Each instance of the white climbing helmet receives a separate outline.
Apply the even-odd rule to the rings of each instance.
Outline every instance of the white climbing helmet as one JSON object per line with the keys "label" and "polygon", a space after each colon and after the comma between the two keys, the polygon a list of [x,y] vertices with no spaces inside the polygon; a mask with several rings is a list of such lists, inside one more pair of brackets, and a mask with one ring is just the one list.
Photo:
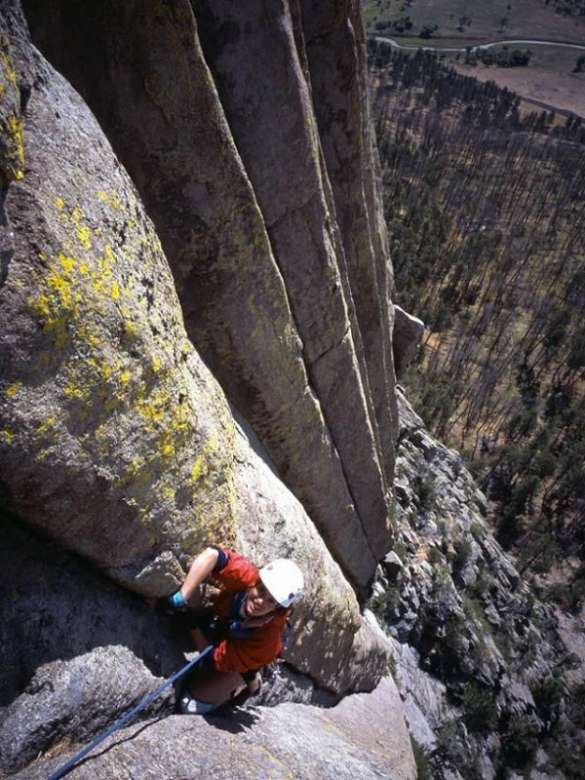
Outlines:
{"label": "white climbing helmet", "polygon": [[261,581],[274,599],[283,607],[290,607],[301,597],[304,585],[304,578],[302,573],[297,564],[289,559],[277,559],[260,569],[259,573]]}

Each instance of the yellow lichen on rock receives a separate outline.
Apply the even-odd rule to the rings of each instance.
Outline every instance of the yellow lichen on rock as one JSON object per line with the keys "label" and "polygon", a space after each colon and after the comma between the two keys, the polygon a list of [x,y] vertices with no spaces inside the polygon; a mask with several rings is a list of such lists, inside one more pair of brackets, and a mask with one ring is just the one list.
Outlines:
{"label": "yellow lichen on rock", "polygon": [[191,470],[191,483],[198,489],[204,485],[206,479],[209,474],[209,466],[208,457],[216,449],[216,444],[214,440],[210,440],[203,448],[201,452],[196,459]]}
{"label": "yellow lichen on rock", "polygon": [[[65,199],[59,196],[53,202],[60,220],[70,220],[75,227],[76,239],[82,258],[74,254],[71,239],[63,243],[63,249],[54,260],[42,257],[49,269],[36,271],[37,293],[29,299],[29,306],[42,320],[43,333],[53,335],[55,347],[64,348],[71,338],[70,327],[74,320],[79,321],[82,301],[85,313],[88,309],[99,315],[106,301],[118,301],[124,293],[122,285],[114,278],[112,269],[116,261],[112,247],[107,243],[103,248],[103,254],[96,256],[90,252],[94,247],[91,231],[81,208],[76,206],[68,210]],[[85,323],[75,329],[76,336],[87,341],[90,346],[98,347],[100,343],[98,328]],[[77,392],[72,397],[81,397]]]}
{"label": "yellow lichen on rock", "polygon": [[0,132],[4,140],[4,151],[0,156],[0,178],[8,182],[12,180],[20,180],[24,179],[25,151],[24,124],[20,112],[20,98],[18,88],[18,76],[10,52],[7,40],[3,37],[0,41]]}
{"label": "yellow lichen on rock", "polygon": [[122,202],[120,197],[118,193],[114,191],[110,192],[102,190],[96,192],[97,198],[114,210],[122,210]]}
{"label": "yellow lichen on rock", "polygon": [[9,119],[9,128],[11,136],[15,144],[15,150],[20,168],[17,169],[16,176],[17,179],[22,178],[24,174],[23,172],[25,160],[24,131],[24,126],[21,117],[17,116],[11,116]]}
{"label": "yellow lichen on rock", "polygon": [[[94,188],[89,201],[77,187],[44,193],[42,198],[43,225],[53,228],[51,240],[37,243],[21,276],[28,292],[22,296],[36,342],[25,381],[3,386],[16,420],[26,418],[29,426],[21,438],[29,448],[29,463],[60,465],[74,481],[81,470],[99,476],[100,494],[115,516],[122,506],[126,523],[135,523],[132,545],[121,553],[105,550],[105,559],[131,561],[142,567],[146,556],[171,548],[186,556],[215,538],[235,540],[232,421],[224,396],[188,341],[172,279],[159,242],[148,219],[136,220],[132,189]],[[104,542],[90,539],[81,543],[81,552],[101,562]],[[2,425],[0,440],[7,449],[19,427]],[[193,484],[193,461],[203,454],[204,465]],[[18,394],[24,384],[28,411],[20,410]],[[130,577],[113,565],[116,577]],[[57,535],[67,533],[57,521]]]}
{"label": "yellow lichen on rock", "polygon": [[18,381],[9,385],[6,391],[6,396],[9,398],[14,398],[20,391],[22,387],[22,382]]}
{"label": "yellow lichen on rock", "polygon": [[54,430],[56,426],[58,421],[56,416],[52,415],[47,417],[44,421],[40,423],[37,429],[37,435],[43,436],[50,435]]}

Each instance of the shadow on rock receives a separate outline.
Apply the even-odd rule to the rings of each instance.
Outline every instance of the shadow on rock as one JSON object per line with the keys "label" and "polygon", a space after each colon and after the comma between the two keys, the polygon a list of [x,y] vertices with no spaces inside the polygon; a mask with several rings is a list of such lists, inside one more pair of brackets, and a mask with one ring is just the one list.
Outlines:
{"label": "shadow on rock", "polygon": [[168,677],[185,662],[169,625],[149,608],[140,597],[114,585],[99,573],[49,540],[43,539],[18,524],[14,518],[3,512],[0,516],[0,589],[4,595],[0,609],[0,662],[3,672],[0,682],[0,707],[5,707],[26,689],[29,682],[39,667],[55,660],[66,661],[99,647],[123,646],[143,662],[153,675]]}
{"label": "shadow on rock", "polygon": [[246,708],[234,708],[226,704],[219,708],[212,714],[203,717],[211,725],[221,730],[234,734],[242,733],[252,728],[260,718],[260,710],[254,707]]}
{"label": "shadow on rock", "polygon": [[[18,524],[14,518],[3,512],[0,516],[0,590],[3,594],[0,610],[0,724],[0,772],[17,770],[38,754],[72,734],[82,743],[112,723],[184,664],[185,659],[169,625],[149,608],[141,598],[114,585],[87,564],[64,551],[51,541],[41,538]],[[146,710],[149,716],[173,711],[173,695],[171,687]]]}

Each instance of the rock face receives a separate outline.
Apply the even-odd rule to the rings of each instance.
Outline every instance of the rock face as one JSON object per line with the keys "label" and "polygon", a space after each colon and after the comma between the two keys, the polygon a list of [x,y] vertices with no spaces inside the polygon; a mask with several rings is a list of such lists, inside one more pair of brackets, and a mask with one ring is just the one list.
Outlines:
{"label": "rock face", "polygon": [[[187,339],[170,272],[153,229],[132,186],[87,107],[62,78],[51,69],[27,43],[17,11],[9,5],[5,19],[14,46],[4,54],[14,59],[14,83],[26,97],[25,171],[11,168],[15,156],[7,152],[4,168],[13,179],[3,203],[11,254],[2,291],[2,480],[7,499],[20,516],[92,561],[118,582],[146,595],[160,595],[177,587],[194,552],[208,542],[246,540],[246,551],[256,558],[263,556],[261,533],[271,536],[270,554],[295,554],[307,572],[306,624],[295,650],[297,665],[335,693],[374,685],[385,667],[385,655],[362,627],[357,600],[299,502],[292,497],[263,459],[255,455],[237,430],[224,394]],[[14,110],[22,122],[20,99],[4,105],[8,124]],[[358,552],[362,537],[354,538],[349,527],[345,533]],[[323,630],[310,632],[315,622]]]}
{"label": "rock face", "polygon": [[[164,595],[177,587],[194,553],[211,541],[236,546],[261,564],[278,555],[297,558],[308,583],[282,664],[270,673],[278,683],[258,701],[303,700],[272,709],[252,735],[221,742],[227,752],[240,746],[258,771],[293,762],[302,741],[310,757],[298,763],[298,776],[414,777],[413,757],[396,690],[387,676],[390,646],[372,621],[362,619],[359,602],[390,543],[389,498],[396,433],[391,342],[390,272],[367,115],[363,47],[357,2],[334,13],[337,32],[321,52],[318,45],[327,17],[299,2],[197,3],[104,2],[90,7],[67,1],[52,9],[35,0],[24,3],[39,44],[63,73],[57,73],[32,44],[19,0],[0,0],[0,491],[2,604],[0,770],[33,777],[32,757],[92,737],[184,662],[184,639],[157,618],[139,597]],[[152,737],[88,770],[94,776],[187,777],[197,762],[212,769],[219,727],[180,717],[147,728]],[[314,95],[326,93],[325,72],[338,79],[331,98],[345,105],[348,121],[328,127]],[[320,69],[335,43],[352,46],[350,70],[343,58]],[[146,714],[167,716],[174,706],[170,692]],[[327,711],[316,707],[356,691],[362,692]],[[334,135],[344,133],[346,152],[336,161]],[[191,744],[194,727],[203,743]],[[352,34],[343,38],[344,18]]]}
{"label": "rock face", "polygon": [[432,438],[399,390],[398,396],[401,424],[396,473],[398,539],[393,551],[381,564],[370,604],[394,642],[395,678],[404,702],[409,730],[430,764],[433,777],[439,780],[494,778],[514,768],[530,778],[578,777],[583,767],[576,758],[585,743],[580,687],[573,678],[573,671],[581,667],[582,659],[574,654],[576,631],[565,631],[552,607],[538,600],[490,533],[485,520],[488,502],[463,464],[461,456]]}
{"label": "rock face", "polygon": [[[347,483],[368,544],[375,550],[389,544],[384,484],[350,322],[343,277],[346,270],[333,209],[327,198],[328,183],[311,98],[310,87],[302,68],[298,47],[300,35],[287,3],[267,3],[262,0],[252,0],[236,7],[229,1],[197,4],[203,45],[233,136],[256,192],[279,268],[285,282],[293,316],[303,344],[309,378],[320,400],[333,441],[339,453]],[[347,510],[334,521],[346,526]]]}
{"label": "rock face", "polygon": [[361,618],[355,595],[344,579],[341,569],[334,563],[299,502],[279,481],[261,444],[247,426],[239,429],[236,441],[236,462],[235,487],[238,499],[236,508],[241,549],[262,564],[276,557],[286,556],[302,562],[306,580],[306,596],[294,613],[292,634],[284,657],[297,669],[310,677],[322,687],[337,694],[353,690],[370,690],[386,672],[388,663],[388,648]]}
{"label": "rock face", "polygon": [[[336,41],[350,48],[355,67],[336,88],[337,100],[346,99],[357,124],[346,140],[345,176],[360,182],[353,191],[339,185],[334,203],[329,176],[334,183],[339,162],[323,158],[320,131],[326,140],[328,131],[316,123],[303,27],[312,23],[312,14],[293,3],[196,3],[193,14],[188,0],[156,7],[138,0],[127,3],[105,2],[89,11],[70,1],[50,11],[45,4],[30,0],[26,3],[37,43],[86,98],[133,179],[159,232],[175,277],[189,336],[239,411],[249,420],[285,481],[303,503],[347,575],[362,590],[371,577],[380,554],[389,548],[388,500],[395,436],[392,358],[388,356],[392,324],[388,308],[389,260],[381,222],[365,108],[363,40]],[[351,277],[335,210],[345,210],[343,233],[367,247]],[[356,2],[337,15],[337,23],[351,15],[358,30]],[[341,60],[328,69],[331,83],[347,69]],[[356,319],[353,300],[358,295],[363,303]],[[381,285],[372,286],[371,274],[383,277]]]}
{"label": "rock face", "polygon": [[353,300],[357,321],[354,325],[355,343],[362,348],[363,372],[370,390],[369,397],[374,407],[375,432],[386,477],[391,484],[397,422],[391,341],[392,327],[392,306],[390,302],[392,271],[388,257],[386,226],[381,217],[377,152],[368,119],[368,92],[366,82],[365,43],[359,5],[353,0],[301,0],[303,27],[315,111],[328,173],[332,186],[338,223],[341,231],[347,266],[349,300]]}
{"label": "rock face", "polygon": [[[74,774],[78,779],[120,777],[129,780],[147,778],[160,780],[193,779],[209,775],[218,778],[249,777],[293,777],[302,780],[337,778],[352,780],[357,777],[374,780],[383,777],[389,780],[415,780],[416,772],[408,735],[396,713],[399,697],[393,684],[386,679],[375,692],[352,697],[350,706],[343,702],[333,709],[325,710],[297,704],[282,704],[277,707],[263,710],[249,709],[228,719],[217,716],[202,718],[174,717],[142,726],[141,730],[129,728],[104,744],[104,752],[82,765]],[[14,777],[24,780],[41,780],[63,763],[66,757],[41,763]],[[371,726],[372,721],[381,726]]]}
{"label": "rock face", "polygon": [[13,173],[10,150],[2,161],[4,178],[13,178],[3,195],[3,244],[7,253],[0,306],[2,380],[0,436],[3,487],[10,505],[29,521],[108,570],[113,578],[143,592],[165,592],[181,576],[181,563],[207,539],[234,539],[233,452],[234,431],[230,410],[220,388],[187,339],[171,275],[157,237],[130,180],[117,161],[91,112],[68,84],[43,61],[23,38],[22,27],[5,29],[16,18],[9,9],[3,17],[3,48],[4,84],[10,99],[0,105],[4,123],[20,129],[22,168]]}

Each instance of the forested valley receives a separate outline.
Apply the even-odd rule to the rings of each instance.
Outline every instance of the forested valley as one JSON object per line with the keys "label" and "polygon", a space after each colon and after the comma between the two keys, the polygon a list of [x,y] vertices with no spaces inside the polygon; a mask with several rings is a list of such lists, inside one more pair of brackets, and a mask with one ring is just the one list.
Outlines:
{"label": "forested valley", "polygon": [[546,594],[568,609],[578,610],[585,595],[585,125],[578,116],[560,117],[551,112],[529,113],[513,92],[457,74],[433,53],[402,54],[372,39],[369,48],[377,131],[385,185],[385,211],[390,233],[397,303],[423,320],[426,326],[424,349],[404,380],[419,412],[434,432],[466,455],[490,501],[491,513],[500,543],[516,552],[522,572],[546,574]]}

